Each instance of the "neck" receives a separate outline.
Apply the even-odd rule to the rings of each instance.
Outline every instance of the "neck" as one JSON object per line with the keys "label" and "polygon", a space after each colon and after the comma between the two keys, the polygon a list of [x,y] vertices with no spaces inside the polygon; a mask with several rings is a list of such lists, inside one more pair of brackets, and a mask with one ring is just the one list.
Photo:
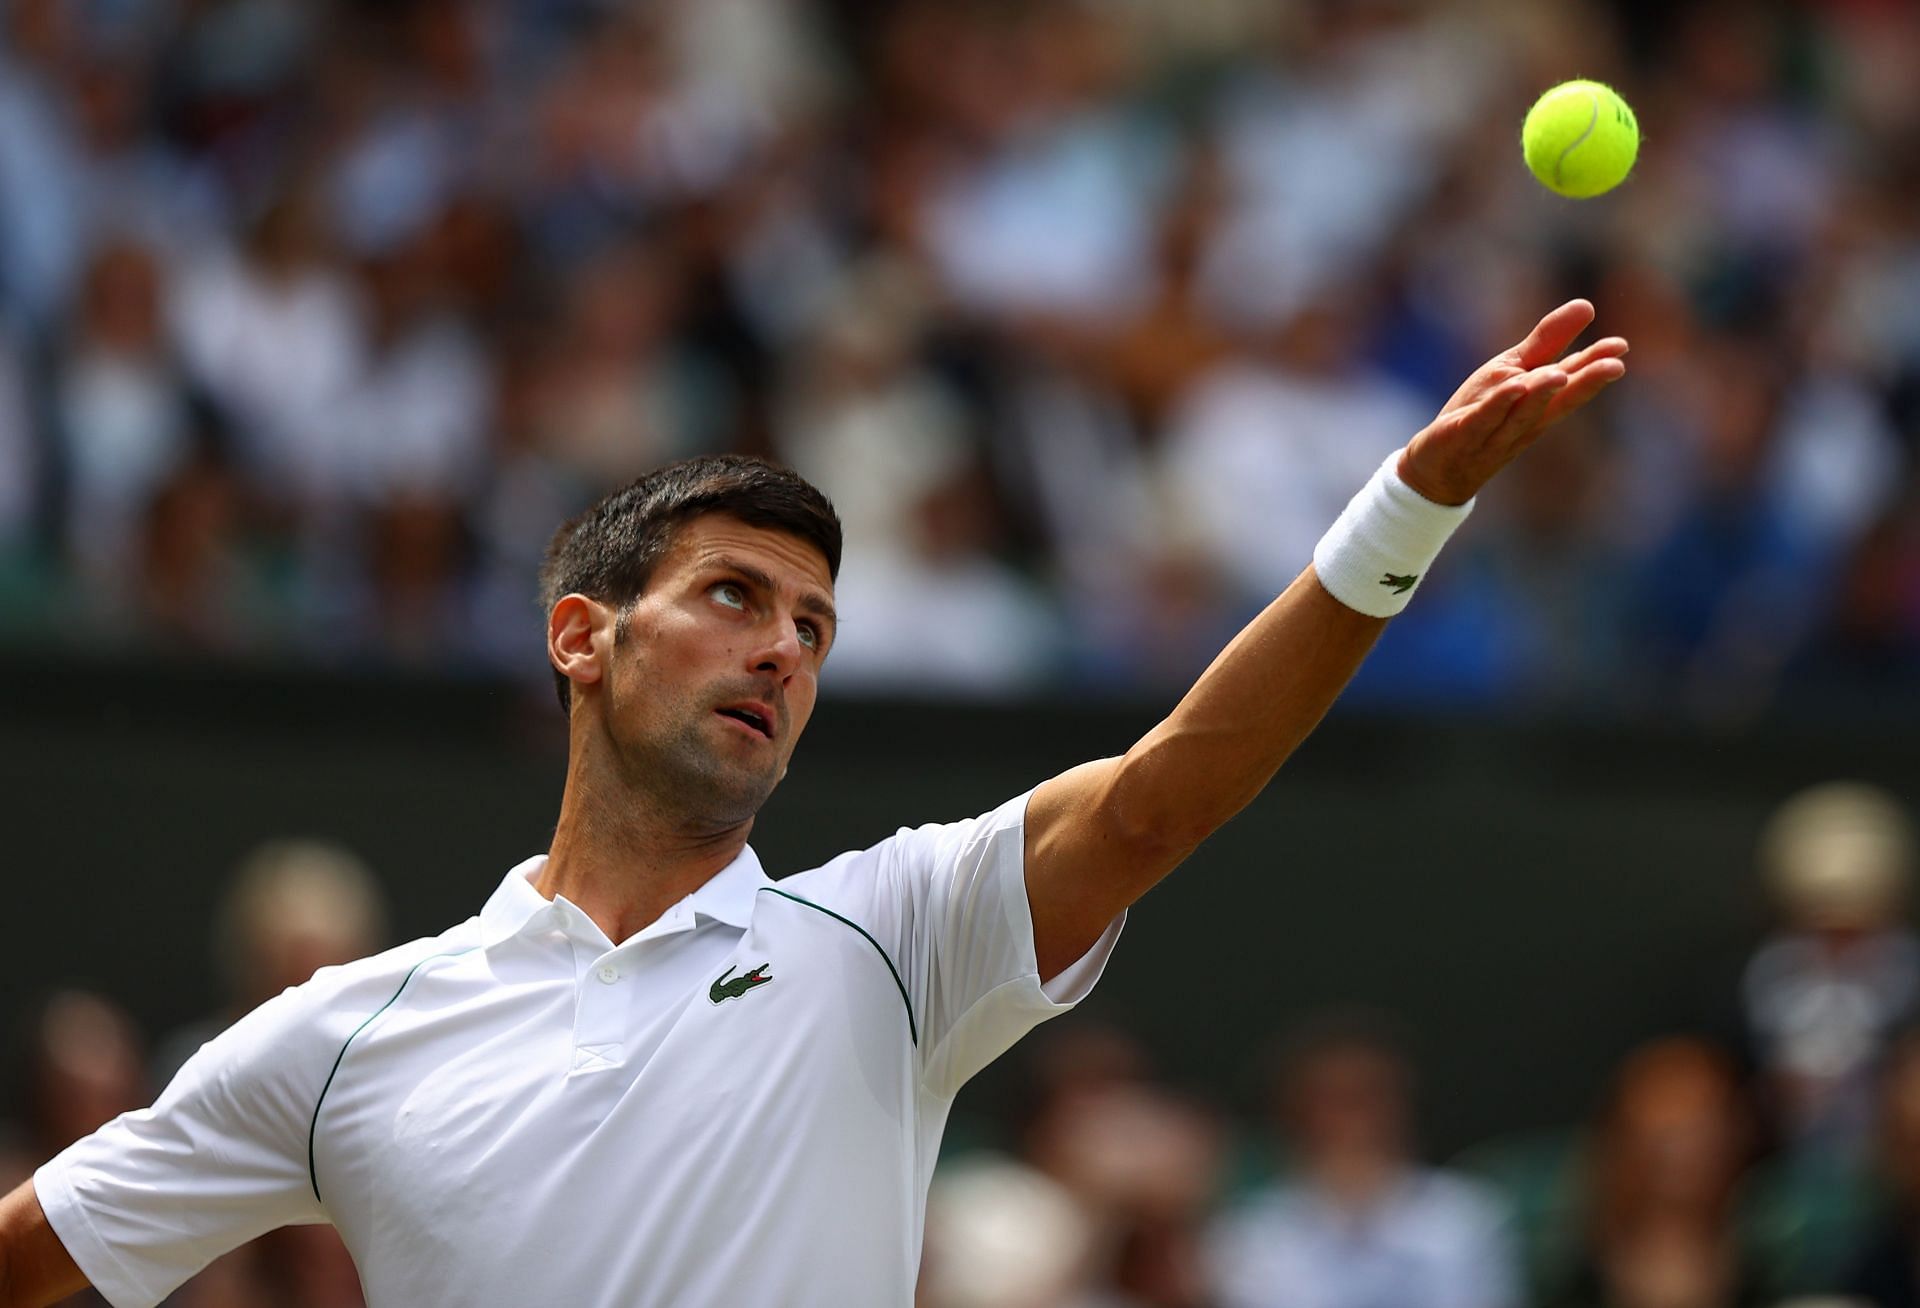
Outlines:
{"label": "neck", "polygon": [[656,798],[604,780],[574,751],[555,835],[535,888],[549,899],[562,895],[586,913],[614,944],[621,943],[660,917],[663,912],[727,867],[745,847],[752,820],[719,830],[697,829],[680,816],[667,812]]}
{"label": "neck", "polygon": [[1405,1174],[1406,1166],[1403,1160],[1391,1154],[1364,1152],[1329,1156],[1311,1160],[1309,1169],[1321,1191],[1338,1206],[1351,1212],[1362,1212],[1372,1208],[1390,1193]]}

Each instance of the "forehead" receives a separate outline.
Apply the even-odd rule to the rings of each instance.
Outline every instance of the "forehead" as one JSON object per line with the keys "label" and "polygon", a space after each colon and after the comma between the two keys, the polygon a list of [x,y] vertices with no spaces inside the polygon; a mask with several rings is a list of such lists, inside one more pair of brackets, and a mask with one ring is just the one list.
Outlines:
{"label": "forehead", "polygon": [[779,583],[832,596],[833,584],[825,555],[809,541],[788,532],[750,525],[729,514],[708,513],[687,521],[676,530],[662,563],[662,571],[699,570],[726,561],[749,564],[762,570]]}

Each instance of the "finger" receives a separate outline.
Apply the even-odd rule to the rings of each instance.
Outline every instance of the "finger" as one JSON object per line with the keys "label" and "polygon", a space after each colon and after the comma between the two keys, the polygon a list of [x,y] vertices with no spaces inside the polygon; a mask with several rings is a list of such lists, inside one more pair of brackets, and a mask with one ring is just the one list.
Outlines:
{"label": "finger", "polygon": [[1560,392],[1549,407],[1545,419],[1545,425],[1552,425],[1583,407],[1608,386],[1625,376],[1627,370],[1625,362],[1615,357],[1598,361],[1575,374],[1565,389]]}
{"label": "finger", "polygon": [[1590,364],[1606,359],[1622,359],[1629,351],[1628,341],[1620,337],[1609,337],[1590,345],[1561,360],[1557,366],[1570,375],[1575,375]]}
{"label": "finger", "polygon": [[1442,408],[1442,413],[1450,413],[1484,400],[1501,384],[1524,375],[1525,371],[1503,356],[1489,361],[1467,378]]}
{"label": "finger", "polygon": [[1524,376],[1502,382],[1477,401],[1454,412],[1452,430],[1456,437],[1479,439],[1487,437],[1504,425],[1515,406],[1525,397],[1527,390]]}
{"label": "finger", "polygon": [[1539,429],[1552,402],[1570,383],[1569,374],[1557,368],[1547,368],[1528,374],[1525,392],[1509,413],[1497,434],[1500,439],[1521,444]]}
{"label": "finger", "polygon": [[1530,334],[1510,353],[1520,366],[1529,370],[1537,368],[1559,357],[1571,343],[1594,319],[1596,312],[1592,303],[1584,299],[1575,299],[1560,306],[1543,317]]}

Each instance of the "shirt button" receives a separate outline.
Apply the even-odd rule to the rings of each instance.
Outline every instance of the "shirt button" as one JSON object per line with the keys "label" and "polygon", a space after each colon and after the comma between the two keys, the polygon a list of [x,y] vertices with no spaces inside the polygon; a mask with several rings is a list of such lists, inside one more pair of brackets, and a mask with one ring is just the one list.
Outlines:
{"label": "shirt button", "polygon": [[612,984],[619,979],[620,974],[617,968],[611,965],[601,967],[598,971],[599,978],[603,983]]}

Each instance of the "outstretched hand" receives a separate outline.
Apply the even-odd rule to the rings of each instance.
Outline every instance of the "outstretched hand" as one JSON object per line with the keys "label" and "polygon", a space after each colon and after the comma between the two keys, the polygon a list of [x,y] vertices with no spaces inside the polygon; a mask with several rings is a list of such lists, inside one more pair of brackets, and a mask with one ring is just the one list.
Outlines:
{"label": "outstretched hand", "polygon": [[1397,467],[1402,480],[1428,500],[1455,506],[1470,500],[1495,475],[1556,422],[1587,404],[1604,388],[1625,375],[1628,344],[1623,337],[1607,337],[1562,360],[1561,355],[1595,317],[1594,305],[1584,299],[1569,301],[1545,316],[1524,341],[1478,368],[1453,395],[1434,422],[1412,438]]}

